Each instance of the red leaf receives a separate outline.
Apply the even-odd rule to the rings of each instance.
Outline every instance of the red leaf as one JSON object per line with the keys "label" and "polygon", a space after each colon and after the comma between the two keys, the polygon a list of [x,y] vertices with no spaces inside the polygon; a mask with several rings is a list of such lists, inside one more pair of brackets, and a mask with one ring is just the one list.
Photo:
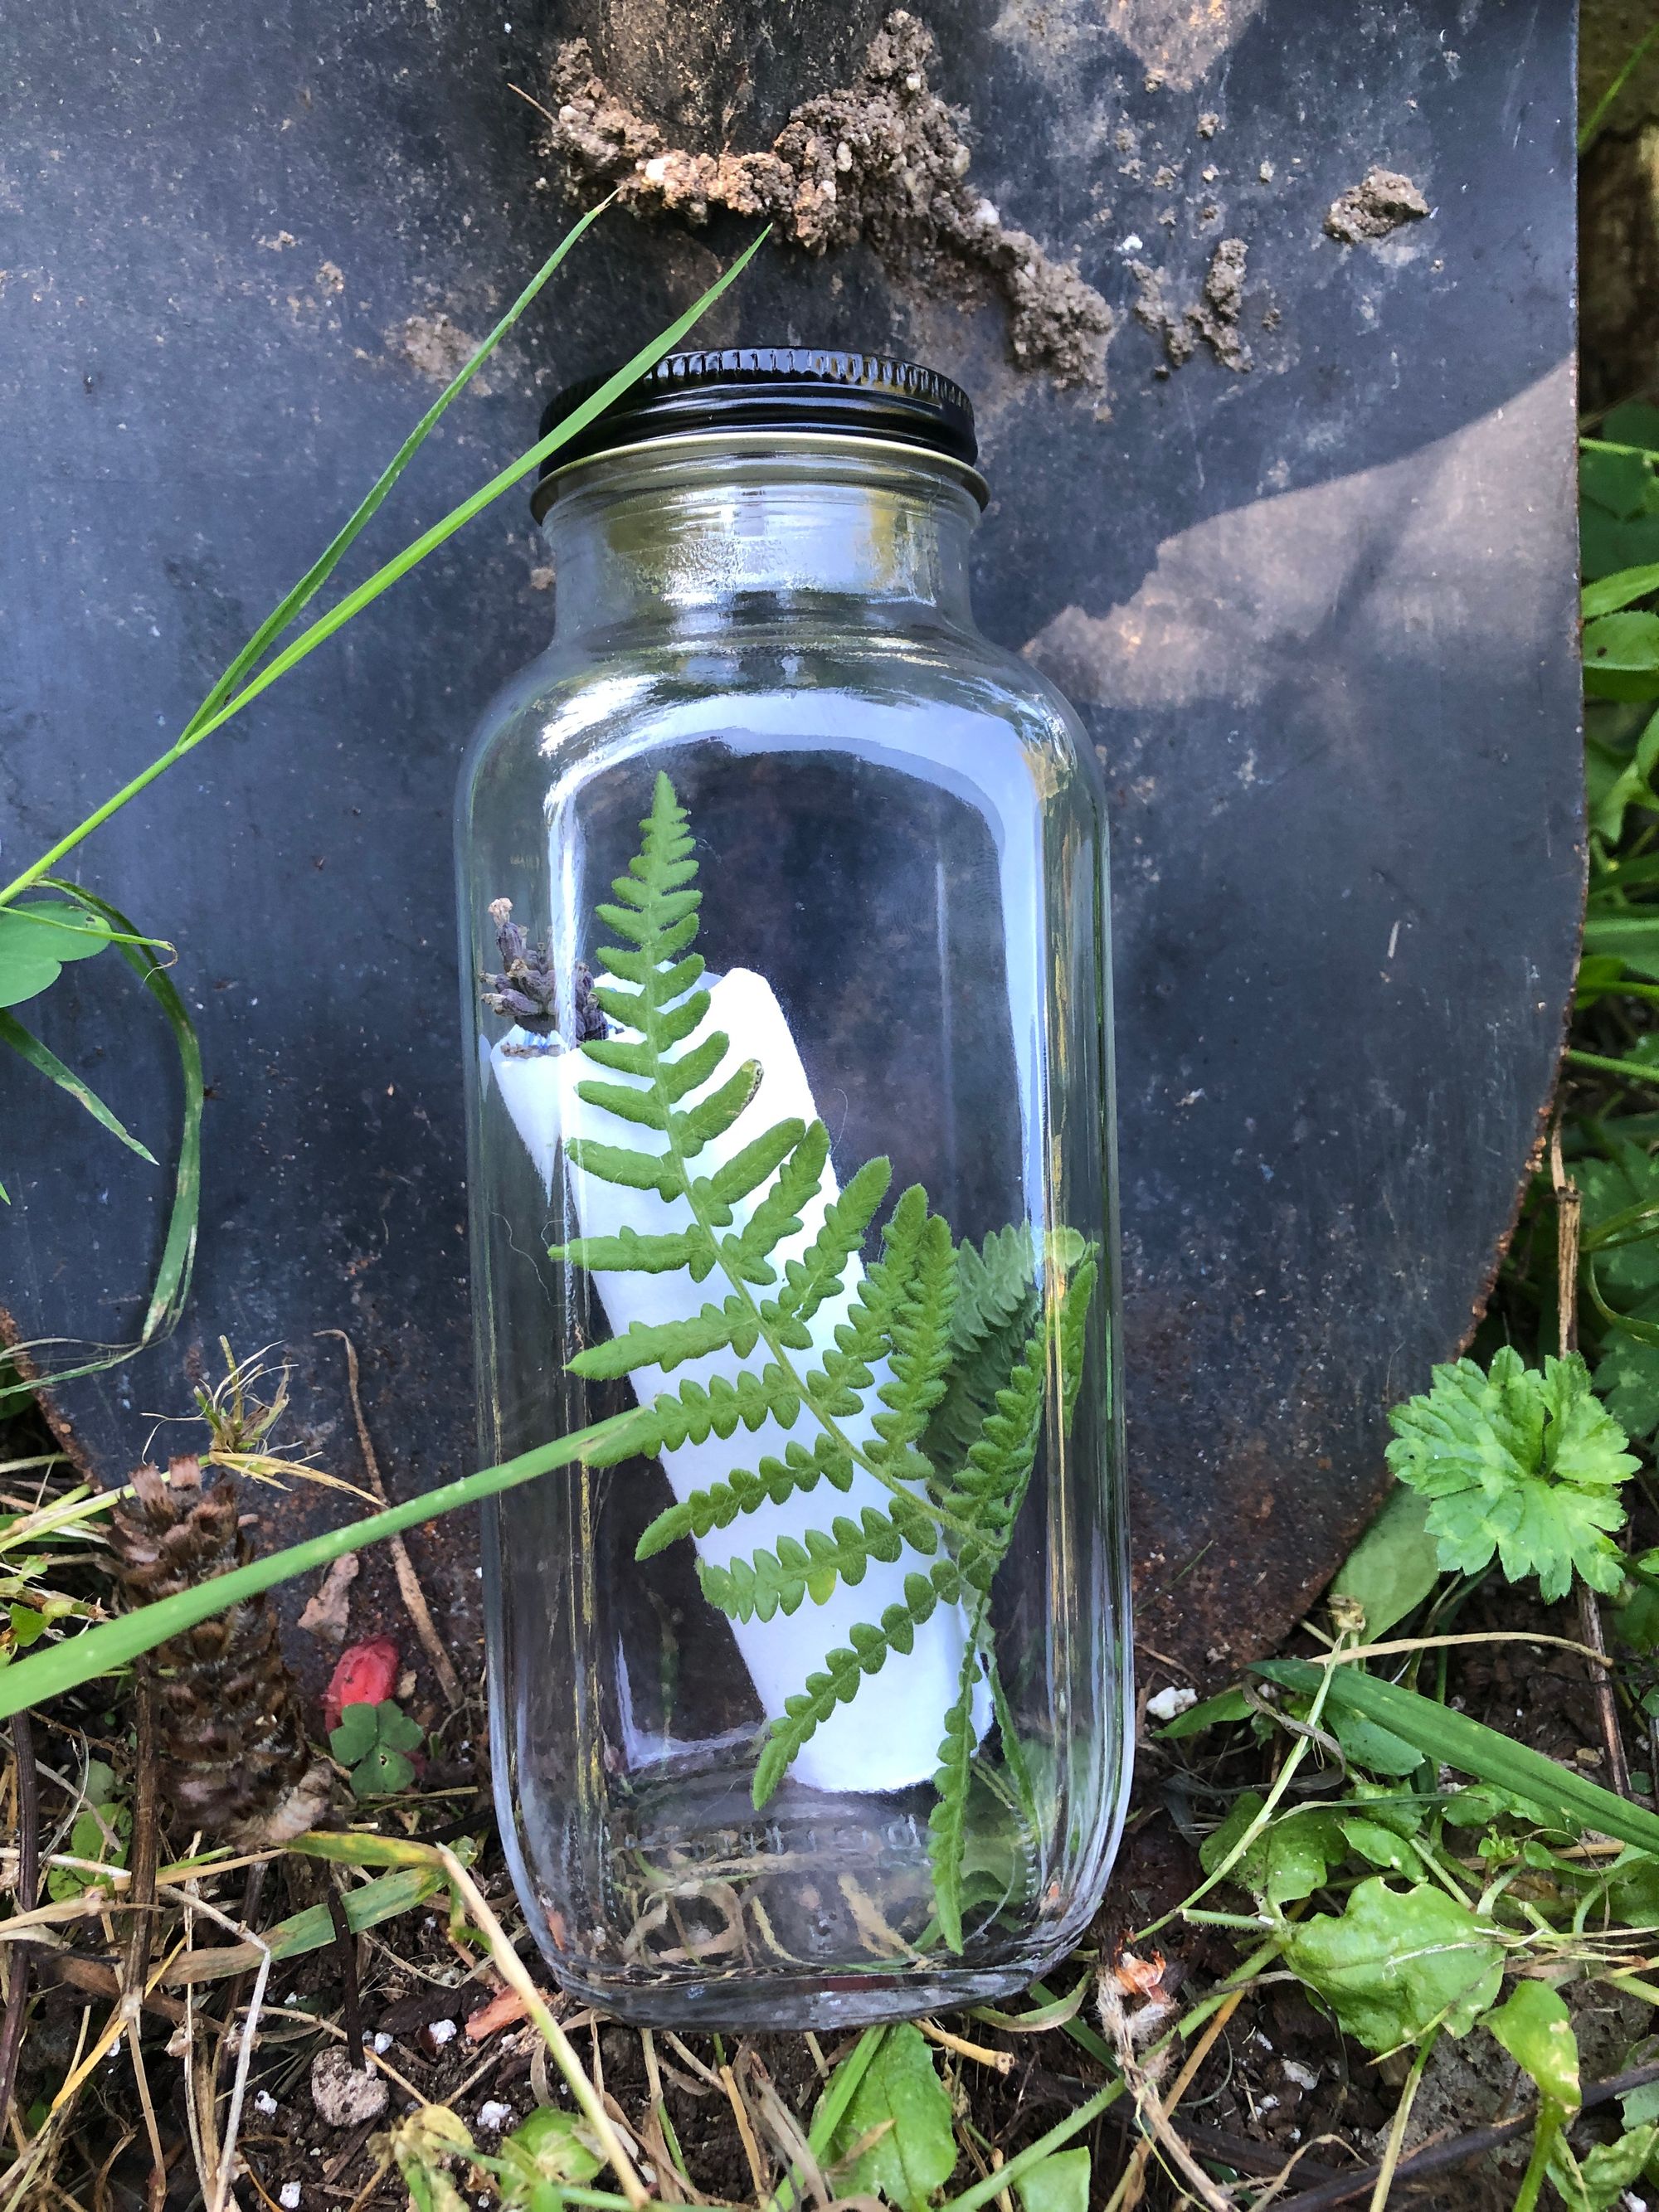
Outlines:
{"label": "red leaf", "polygon": [[377,1705],[392,1698],[401,1669],[398,1645],[390,1638],[379,1638],[352,1645],[342,1654],[323,1696],[325,1727],[331,1732],[339,1726],[345,1706],[360,1703]]}

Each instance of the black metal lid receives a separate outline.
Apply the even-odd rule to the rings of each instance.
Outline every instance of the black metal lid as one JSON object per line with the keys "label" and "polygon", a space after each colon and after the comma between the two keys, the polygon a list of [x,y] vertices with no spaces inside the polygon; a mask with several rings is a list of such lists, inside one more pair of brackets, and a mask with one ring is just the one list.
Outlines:
{"label": "black metal lid", "polygon": [[[774,430],[836,434],[894,441],[941,453],[972,466],[978,458],[972,404],[961,386],[927,367],[879,356],[814,348],[743,348],[672,354],[665,357],[540,466],[543,479],[577,460],[650,439],[691,434]],[[606,380],[596,375],[565,388],[547,405],[540,426],[544,436]]]}

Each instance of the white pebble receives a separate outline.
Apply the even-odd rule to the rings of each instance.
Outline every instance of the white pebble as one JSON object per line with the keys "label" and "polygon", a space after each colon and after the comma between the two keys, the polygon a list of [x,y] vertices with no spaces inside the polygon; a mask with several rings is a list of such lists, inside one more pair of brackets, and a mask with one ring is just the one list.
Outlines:
{"label": "white pebble", "polygon": [[301,2198],[301,2185],[296,2181],[284,2183],[280,2188],[278,2201],[284,2212],[297,2212]]}
{"label": "white pebble", "polygon": [[1000,228],[1000,219],[999,210],[988,198],[981,198],[975,208],[975,219],[983,228]]}
{"label": "white pebble", "polygon": [[1257,2110],[1264,2112],[1278,2109],[1279,2100],[1276,2095],[1268,2094],[1261,2097],[1256,2100]]}
{"label": "white pebble", "polygon": [[441,2019],[429,2023],[428,2031],[434,2044],[441,2048],[455,2038],[458,2032],[457,2023],[452,2019]]}
{"label": "white pebble", "polygon": [[491,2099],[479,2106],[477,2115],[477,2124],[480,2128],[497,2134],[509,2125],[514,2117],[512,2106]]}
{"label": "white pebble", "polygon": [[1162,1722],[1169,1722],[1197,1705],[1197,1692],[1192,1688],[1171,1685],[1149,1698],[1146,1709],[1149,1715]]}
{"label": "white pebble", "polygon": [[254,2101],[255,2109],[263,2115],[269,2117],[276,2114],[279,2108],[277,2100],[267,2091],[262,2089],[256,2092]]}
{"label": "white pebble", "polygon": [[1282,2071],[1287,2079],[1305,2091],[1310,2091],[1316,2087],[1319,2077],[1316,2071],[1294,2060],[1286,2058],[1282,2063]]}
{"label": "white pebble", "polygon": [[375,2033],[373,2039],[373,2049],[377,2055],[383,2055],[392,2047],[393,2038],[389,2033],[380,2032]]}
{"label": "white pebble", "polygon": [[1145,242],[1138,234],[1131,233],[1121,240],[1118,250],[1122,253],[1128,253],[1140,251]]}

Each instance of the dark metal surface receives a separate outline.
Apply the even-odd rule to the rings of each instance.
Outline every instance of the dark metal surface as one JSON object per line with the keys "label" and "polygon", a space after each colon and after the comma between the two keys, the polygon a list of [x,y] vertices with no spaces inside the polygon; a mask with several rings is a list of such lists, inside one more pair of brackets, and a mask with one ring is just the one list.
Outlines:
{"label": "dark metal surface", "polygon": [[[1146,1643],[1200,1661],[1270,1642],[1335,1562],[1378,1491],[1383,1407],[1464,1337],[1494,1263],[1547,1092],[1571,969],[1580,878],[1571,471],[1571,15],[1566,0],[1309,8],[1297,0],[977,0],[937,14],[944,89],[972,108],[982,190],[1118,308],[1108,404],[1010,367],[1001,313],[889,281],[862,248],[831,262],[770,253],[699,336],[892,348],[936,365],[975,392],[994,501],[979,537],[978,600],[988,629],[1033,653],[1086,712],[1114,789],[1132,1456]],[[478,335],[542,254],[561,215],[528,106],[556,38],[583,32],[617,85],[696,146],[764,146],[794,100],[849,77],[880,15],[877,6],[421,0],[283,1],[234,21],[195,0],[86,0],[0,23],[9,118],[0,166],[0,568],[3,858],[23,860],[161,745],[430,398],[459,331]],[[289,1346],[303,1441],[356,1475],[337,1327],[361,1346],[368,1414],[396,1492],[456,1473],[471,1456],[447,809],[459,748],[481,702],[542,640],[551,605],[522,502],[493,512],[108,830],[84,859],[88,880],[178,945],[211,1084],[198,1286],[180,1338],[65,1401],[98,1463],[117,1474],[146,1445],[149,1413],[182,1411],[191,1345]],[[2,1067],[3,1302],[32,1333],[130,1334],[159,1232],[163,1182],[21,1068]],[[614,216],[398,495],[377,543],[429,519],[528,441],[547,390],[621,357],[707,281],[744,226],[689,235]],[[42,1012],[50,1040],[157,1143],[177,1097],[160,1023],[95,962]],[[1204,348],[1175,369],[1132,309],[1144,260],[1178,310],[1198,298],[1218,240],[1245,241],[1242,374]],[[1409,175],[1433,212],[1377,246],[1341,246],[1322,230],[1328,204],[1378,162]],[[475,1634],[469,1529],[415,1542],[463,1659]],[[339,1509],[325,1493],[297,1492],[270,1516],[282,1534]],[[377,1562],[363,1608],[395,1605]]]}

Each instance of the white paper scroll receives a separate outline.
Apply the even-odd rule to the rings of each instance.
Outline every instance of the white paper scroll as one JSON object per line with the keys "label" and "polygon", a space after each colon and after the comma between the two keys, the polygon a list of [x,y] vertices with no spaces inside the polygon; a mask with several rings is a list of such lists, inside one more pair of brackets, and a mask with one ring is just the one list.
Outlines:
{"label": "white paper scroll", "polygon": [[[917,1632],[911,1653],[890,1655],[882,1670],[817,1729],[791,1768],[795,1779],[826,1791],[890,1792],[929,1778],[936,1769],[945,1713],[957,1692],[966,1627],[959,1609],[940,1607]],[[558,1145],[577,1136],[656,1152],[665,1148],[662,1134],[580,1100],[577,1085],[598,1078],[623,1085],[636,1079],[597,1068],[581,1052],[515,1030],[491,1049],[490,1062],[514,1126],[550,1192]],[[744,1060],[760,1063],[763,1080],[736,1123],[698,1158],[707,1174],[783,1118],[817,1118],[804,1069],[782,1011],[764,977],[739,969],[711,983],[709,1012],[684,1049],[719,1030],[731,1040],[724,1067],[684,1103],[692,1104]],[[855,1588],[838,1582],[823,1603],[808,1599],[793,1615],[730,1625],[767,1716],[775,1718],[857,1622],[872,1622],[902,1595],[905,1576],[929,1564],[908,1547],[890,1565],[872,1561]],[[696,1540],[700,1556],[718,1565],[845,1516],[856,1521],[865,1505],[884,1508],[889,1494],[872,1475],[858,1468],[846,1492],[826,1485],[741,1516],[732,1526]],[[782,1451],[791,1438],[810,1448],[818,1425],[804,1407],[791,1431],[769,1419],[760,1429],[664,1452],[660,1463],[678,1500]],[[597,1271],[594,1279],[613,1334],[683,1317],[726,1293],[718,1273],[698,1285],[685,1270],[654,1275]],[[660,1234],[689,1225],[688,1205],[601,1181],[572,1166],[568,1173],[581,1235]],[[690,1379],[734,1378],[742,1364],[730,1350],[682,1364],[671,1375],[647,1366],[631,1378],[642,1401]],[[819,1364],[863,1275],[856,1257],[846,1272],[842,1292],[825,1302],[810,1324],[814,1350],[795,1354],[804,1371]],[[802,1230],[772,1255],[778,1270],[811,1243],[839,1186],[827,1168],[819,1195],[802,1214]],[[860,1444],[875,1432],[867,1414],[840,1425]],[[766,1186],[734,1209],[738,1227],[750,1218]]]}

